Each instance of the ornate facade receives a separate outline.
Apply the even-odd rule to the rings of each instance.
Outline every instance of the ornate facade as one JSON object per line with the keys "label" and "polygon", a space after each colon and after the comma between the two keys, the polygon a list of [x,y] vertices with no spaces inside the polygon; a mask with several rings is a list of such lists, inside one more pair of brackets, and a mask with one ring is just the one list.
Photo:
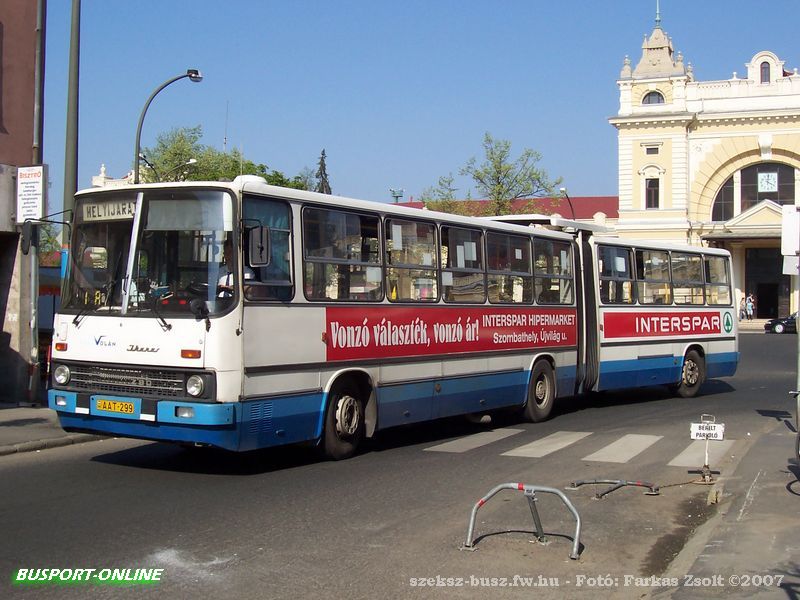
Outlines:
{"label": "ornate facade", "polygon": [[794,279],[782,274],[780,244],[782,204],[800,205],[800,74],[786,69],[784,61],[770,51],[761,51],[754,55],[740,75],[735,71],[730,79],[718,81],[696,81],[692,67],[673,47],[657,16],[655,28],[642,44],[642,55],[635,67],[626,56],[618,81],[620,104],[618,115],[608,120],[618,130],[619,218],[615,226],[621,237],[654,238],[723,247],[732,251],[738,300],[750,292],[756,296],[758,317],[782,316],[798,308],[798,299],[793,297]]}

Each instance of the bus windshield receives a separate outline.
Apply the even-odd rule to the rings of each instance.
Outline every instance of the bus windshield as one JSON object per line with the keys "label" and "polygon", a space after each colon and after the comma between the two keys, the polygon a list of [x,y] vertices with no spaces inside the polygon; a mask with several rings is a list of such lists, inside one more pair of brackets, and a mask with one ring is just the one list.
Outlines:
{"label": "bus windshield", "polygon": [[142,194],[141,219],[134,219],[137,203],[137,192],[122,192],[113,195],[103,194],[79,199],[76,206],[72,259],[64,308],[109,313],[193,314],[192,299],[202,299],[211,315],[224,311],[234,302],[233,292],[236,288],[236,274],[233,250],[233,213],[231,197],[225,191],[178,189],[146,191]]}

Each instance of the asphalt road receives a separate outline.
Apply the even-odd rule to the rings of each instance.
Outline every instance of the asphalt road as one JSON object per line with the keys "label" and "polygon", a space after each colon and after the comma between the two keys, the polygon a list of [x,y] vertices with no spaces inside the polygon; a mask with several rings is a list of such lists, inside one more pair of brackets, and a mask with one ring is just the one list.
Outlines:
{"label": "asphalt road", "polygon": [[[697,453],[684,460],[689,445],[689,424],[710,413],[725,424],[726,444],[712,451],[711,468],[730,471],[756,439],[779,426],[793,408],[786,393],[795,383],[796,337],[741,333],[742,360],[736,377],[708,382],[697,399],[673,398],[660,387],[594,395],[563,401],[553,419],[539,425],[505,420],[488,425],[452,420],[386,432],[357,457],[338,463],[320,461],[310,450],[291,449],[234,455],[213,451],[192,452],[173,446],[127,440],[110,440],[0,458],[0,574],[0,597],[75,597],[126,598],[150,595],[193,598],[385,597],[512,597],[531,594],[520,578],[534,577],[540,597],[565,598],[565,589],[609,597],[619,592],[588,586],[597,575],[658,575],[715,508],[707,505],[708,487],[694,484]],[[164,568],[161,583],[151,586],[16,587],[8,585],[18,568]],[[575,521],[556,497],[539,493],[537,504],[548,539],[544,545],[533,541],[533,522],[524,495],[518,492],[502,492],[480,509],[476,526],[477,552],[460,551],[473,504],[497,483],[520,482],[563,490],[582,516],[581,560],[569,560]],[[593,495],[609,486],[588,485],[565,491],[572,481],[593,479],[645,480],[662,488],[658,496],[644,495],[644,488],[624,487],[597,501]]]}

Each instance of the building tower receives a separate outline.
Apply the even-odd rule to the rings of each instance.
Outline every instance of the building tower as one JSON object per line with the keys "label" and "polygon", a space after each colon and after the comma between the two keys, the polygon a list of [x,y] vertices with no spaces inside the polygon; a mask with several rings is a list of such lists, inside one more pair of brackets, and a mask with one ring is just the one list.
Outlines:
{"label": "building tower", "polygon": [[618,82],[620,103],[618,115],[608,120],[618,131],[619,205],[618,233],[623,237],[669,240],[728,248],[733,256],[737,301],[749,292],[756,296],[758,317],[785,315],[798,307],[790,277],[783,275],[780,251],[781,204],[800,204],[800,77],[795,69],[790,72],[772,51],[757,52],[747,64],[744,77],[735,72],[729,80],[697,81],[691,64],[685,64],[680,51],[676,54],[657,14],[654,30],[642,43],[642,56],[634,68],[626,56]]}

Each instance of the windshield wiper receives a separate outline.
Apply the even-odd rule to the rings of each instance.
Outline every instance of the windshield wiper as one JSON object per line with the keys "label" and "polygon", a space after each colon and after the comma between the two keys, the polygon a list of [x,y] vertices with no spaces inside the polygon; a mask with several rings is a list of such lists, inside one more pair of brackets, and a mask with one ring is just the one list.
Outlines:
{"label": "windshield wiper", "polygon": [[105,294],[105,300],[102,304],[93,306],[86,305],[81,308],[74,318],[72,322],[75,326],[79,325],[83,317],[92,312],[96,312],[101,308],[107,308],[109,305],[109,301],[113,287],[117,283],[117,279],[113,279],[100,287],[101,288],[97,288]]}
{"label": "windshield wiper", "polygon": [[164,331],[168,331],[172,329],[172,325],[166,322],[162,315],[157,308],[157,304],[158,298],[152,294],[148,293],[150,297],[150,302],[151,308],[158,321],[160,325]]}
{"label": "windshield wiper", "polygon": [[211,324],[209,317],[209,310],[206,302],[198,298],[195,298],[190,301],[189,306],[191,313],[198,319],[204,319],[207,333],[210,329]]}
{"label": "windshield wiper", "polygon": [[98,307],[84,306],[78,312],[75,316],[72,322],[76,327],[80,325],[82,318],[91,311],[96,309]]}

